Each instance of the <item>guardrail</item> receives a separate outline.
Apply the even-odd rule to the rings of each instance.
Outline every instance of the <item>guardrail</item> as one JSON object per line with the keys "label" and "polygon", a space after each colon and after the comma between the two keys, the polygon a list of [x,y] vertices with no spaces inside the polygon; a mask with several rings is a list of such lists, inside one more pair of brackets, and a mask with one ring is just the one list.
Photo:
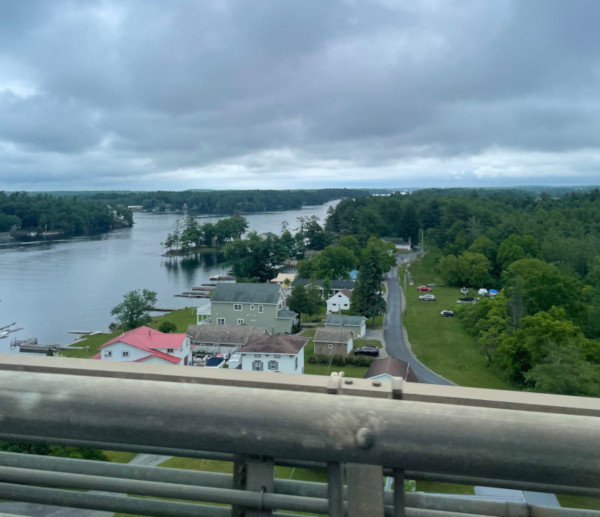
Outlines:
{"label": "guardrail", "polygon": [[[0,498],[149,515],[248,515],[284,515],[287,510],[339,516],[416,515],[517,515],[600,515],[596,512],[531,507],[521,504],[404,493],[404,479],[426,479],[600,497],[600,400],[593,399],[406,383],[399,379],[389,382],[344,378],[145,365],[56,358],[0,356],[0,439],[27,440],[106,449],[219,459],[233,462],[233,476],[56,458],[0,453]],[[279,464],[310,468],[327,468],[328,484],[294,482],[274,479],[274,466]],[[394,492],[384,492],[382,486],[384,472],[395,480]],[[176,499],[171,501],[127,497],[127,494]]]}

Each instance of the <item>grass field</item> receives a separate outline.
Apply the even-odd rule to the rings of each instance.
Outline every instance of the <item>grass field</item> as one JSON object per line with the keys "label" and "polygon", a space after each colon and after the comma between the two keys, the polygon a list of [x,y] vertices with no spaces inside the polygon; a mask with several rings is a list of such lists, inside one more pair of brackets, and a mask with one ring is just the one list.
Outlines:
{"label": "grass field", "polygon": [[[501,389],[513,389],[486,366],[485,360],[478,347],[475,338],[467,334],[458,318],[449,318],[440,316],[440,311],[447,309],[455,309],[457,299],[461,295],[457,287],[444,287],[441,280],[434,271],[435,260],[439,255],[431,251],[419,261],[412,264],[410,269],[414,282],[413,286],[407,286],[406,297],[406,311],[403,317],[413,351],[422,362],[437,373],[462,386]],[[425,285],[435,283],[432,293],[437,299],[433,302],[418,301],[420,293],[417,289],[417,285]],[[403,270],[400,270],[399,278],[403,278]]]}

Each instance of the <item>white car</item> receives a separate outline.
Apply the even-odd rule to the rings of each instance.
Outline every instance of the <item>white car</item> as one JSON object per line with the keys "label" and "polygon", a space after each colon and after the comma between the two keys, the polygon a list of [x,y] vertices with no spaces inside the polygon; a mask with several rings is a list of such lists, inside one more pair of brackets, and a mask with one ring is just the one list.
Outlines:
{"label": "white car", "polygon": [[435,295],[431,294],[426,294],[419,296],[419,300],[422,301],[434,301],[436,300]]}

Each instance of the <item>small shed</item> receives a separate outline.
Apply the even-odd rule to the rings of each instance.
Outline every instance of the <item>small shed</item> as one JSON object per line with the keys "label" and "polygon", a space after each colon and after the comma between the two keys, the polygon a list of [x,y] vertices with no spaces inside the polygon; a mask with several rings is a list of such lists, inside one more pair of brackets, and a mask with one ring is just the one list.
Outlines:
{"label": "small shed", "polygon": [[363,316],[350,316],[346,315],[330,314],[325,321],[325,327],[328,328],[341,327],[352,332],[354,339],[364,338],[366,331],[366,323],[367,319]]}
{"label": "small shed", "polygon": [[317,328],[313,339],[315,347],[315,355],[339,355],[346,356],[353,350],[353,337],[351,331],[340,327],[335,328]]}

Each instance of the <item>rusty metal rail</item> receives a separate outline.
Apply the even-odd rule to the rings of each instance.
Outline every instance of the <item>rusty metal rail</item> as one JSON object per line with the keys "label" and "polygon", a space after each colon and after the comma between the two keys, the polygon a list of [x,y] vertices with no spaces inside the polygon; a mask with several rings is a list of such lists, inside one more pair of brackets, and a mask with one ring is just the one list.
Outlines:
{"label": "rusty metal rail", "polygon": [[[470,502],[457,506],[457,499],[422,499],[404,493],[400,482],[394,494],[384,494],[380,484],[384,468],[399,481],[406,476],[507,486],[599,496],[600,492],[600,400],[405,383],[250,372],[164,367],[120,363],[108,365],[87,360],[17,357],[0,355],[0,438],[202,457],[208,456],[234,462],[234,476],[101,464],[81,461],[0,454],[0,498],[39,502],[45,501],[74,506],[159,515],[282,515],[279,511],[299,511],[333,515],[421,515],[420,511],[468,514],[505,515],[498,507]],[[274,480],[274,465],[328,466],[329,485]],[[125,494],[172,498],[191,502],[159,501],[154,506],[145,499],[127,498]],[[87,499],[71,489],[105,490],[114,494],[94,494]],[[570,511],[559,509],[546,515],[571,515]],[[232,508],[209,505],[228,503]],[[527,506],[527,514],[538,512]]]}

